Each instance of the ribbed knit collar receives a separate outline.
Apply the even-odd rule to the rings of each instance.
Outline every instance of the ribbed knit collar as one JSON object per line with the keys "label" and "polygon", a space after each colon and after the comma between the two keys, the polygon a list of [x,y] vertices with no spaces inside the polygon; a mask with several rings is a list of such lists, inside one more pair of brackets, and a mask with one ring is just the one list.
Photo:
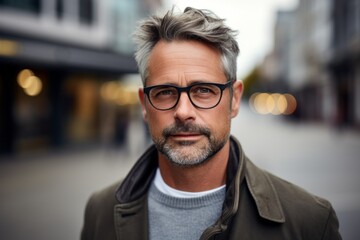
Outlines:
{"label": "ribbed knit collar", "polygon": [[201,197],[191,198],[179,198],[167,195],[158,190],[156,186],[155,186],[153,182],[150,188],[149,197],[169,207],[181,209],[188,209],[206,207],[215,204],[223,203],[225,198],[226,189],[222,188],[215,192],[205,195]]}

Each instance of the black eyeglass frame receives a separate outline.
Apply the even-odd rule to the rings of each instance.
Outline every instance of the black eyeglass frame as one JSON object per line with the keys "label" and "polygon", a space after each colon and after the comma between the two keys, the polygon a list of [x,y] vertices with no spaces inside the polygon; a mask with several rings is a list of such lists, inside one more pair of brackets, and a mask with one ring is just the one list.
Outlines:
{"label": "black eyeglass frame", "polygon": [[[226,88],[231,86],[235,81],[236,80],[231,80],[223,84],[219,83],[201,82],[195,83],[190,85],[186,87],[179,87],[175,85],[167,84],[160,85],[156,85],[145,87],[143,89],[144,93],[146,94],[151,105],[156,109],[162,111],[166,111],[172,109],[176,107],[179,101],[182,92],[186,92],[190,101],[194,107],[201,109],[211,109],[217,107],[220,102],[222,98],[223,92]],[[201,107],[195,104],[190,96],[190,89],[199,85],[209,85],[218,87],[220,90],[220,96],[218,101],[214,106],[210,107]],[[171,87],[176,89],[178,94],[177,99],[172,107],[166,108],[164,109],[156,107],[152,102],[150,98],[150,92],[153,88],[157,88],[158,87]]]}

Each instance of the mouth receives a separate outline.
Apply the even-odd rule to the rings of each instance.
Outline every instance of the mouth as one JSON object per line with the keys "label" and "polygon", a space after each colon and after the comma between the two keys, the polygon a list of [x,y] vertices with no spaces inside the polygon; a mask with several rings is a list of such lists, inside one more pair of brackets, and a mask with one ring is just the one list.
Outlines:
{"label": "mouth", "polygon": [[171,135],[171,138],[175,139],[173,140],[182,141],[195,141],[199,140],[202,136],[202,134],[198,133],[182,132],[184,133],[176,133]]}

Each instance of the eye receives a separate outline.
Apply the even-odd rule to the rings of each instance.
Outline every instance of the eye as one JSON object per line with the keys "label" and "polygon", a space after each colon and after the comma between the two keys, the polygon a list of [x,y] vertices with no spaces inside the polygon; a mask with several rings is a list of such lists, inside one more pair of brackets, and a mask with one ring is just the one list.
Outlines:
{"label": "eye", "polygon": [[169,89],[165,90],[163,90],[158,92],[157,95],[170,95],[174,94],[173,91],[172,91]]}
{"label": "eye", "polygon": [[197,92],[202,93],[211,93],[211,89],[204,87],[200,88],[199,89],[198,87]]}
{"label": "eye", "polygon": [[192,94],[201,95],[216,95],[219,91],[219,90],[216,86],[210,85],[197,85],[191,88],[191,92]]}
{"label": "eye", "polygon": [[159,87],[153,88],[151,91],[151,97],[156,98],[169,97],[176,96],[177,94],[177,90],[174,88],[165,86],[161,86]]}

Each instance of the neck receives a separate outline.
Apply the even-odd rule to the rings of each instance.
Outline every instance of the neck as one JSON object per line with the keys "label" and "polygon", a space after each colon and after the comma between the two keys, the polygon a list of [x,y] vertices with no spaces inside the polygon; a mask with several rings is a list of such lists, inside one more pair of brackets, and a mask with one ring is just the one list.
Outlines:
{"label": "neck", "polygon": [[166,184],[175,189],[183,191],[192,192],[199,192],[214,189],[221,186],[225,184],[226,180],[226,171],[229,154],[230,143],[228,141],[221,150],[217,153],[210,159],[201,165],[189,167],[185,167],[177,166],[171,163],[167,160],[165,156],[159,153],[159,167],[161,175],[164,180]]}

